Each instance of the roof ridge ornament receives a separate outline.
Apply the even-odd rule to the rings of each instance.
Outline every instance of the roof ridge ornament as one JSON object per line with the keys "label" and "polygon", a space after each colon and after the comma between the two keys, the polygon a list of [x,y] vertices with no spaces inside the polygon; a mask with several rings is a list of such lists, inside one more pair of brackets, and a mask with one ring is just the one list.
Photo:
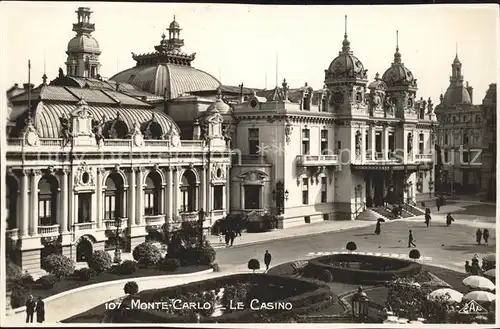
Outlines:
{"label": "roof ridge ornament", "polygon": [[344,39],[342,43],[342,51],[338,54],[352,54],[352,52],[350,49],[350,41],[348,40],[347,29],[347,15],[345,15],[345,30]]}
{"label": "roof ridge ornament", "polygon": [[399,32],[400,31],[396,30],[396,51],[394,55],[394,63],[392,64],[401,65],[402,63],[401,54],[399,51]]}

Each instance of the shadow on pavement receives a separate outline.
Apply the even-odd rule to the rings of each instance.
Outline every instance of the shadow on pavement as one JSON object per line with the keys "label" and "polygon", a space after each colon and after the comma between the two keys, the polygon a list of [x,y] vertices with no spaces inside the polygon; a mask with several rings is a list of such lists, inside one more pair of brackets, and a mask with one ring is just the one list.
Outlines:
{"label": "shadow on pavement", "polygon": [[354,236],[368,236],[377,235],[374,233],[365,233],[361,234],[354,234]]}
{"label": "shadow on pavement", "polygon": [[471,243],[472,244],[453,245],[445,246],[441,247],[445,250],[454,251],[462,251],[465,253],[488,253],[492,252],[494,253],[496,248],[495,245],[487,245],[489,246],[473,244]]}

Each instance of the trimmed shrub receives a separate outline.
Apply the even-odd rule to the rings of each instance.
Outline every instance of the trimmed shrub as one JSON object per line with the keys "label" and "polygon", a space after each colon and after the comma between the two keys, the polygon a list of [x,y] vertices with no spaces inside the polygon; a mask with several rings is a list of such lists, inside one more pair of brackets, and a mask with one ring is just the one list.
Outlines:
{"label": "trimmed shrub", "polygon": [[96,273],[96,274],[100,274],[110,269],[113,263],[110,255],[107,251],[101,250],[97,250],[93,252],[92,257],[87,263],[88,263],[89,268],[93,269]]}
{"label": "trimmed shrub", "polygon": [[19,280],[19,284],[24,287],[27,287],[34,284],[35,282],[35,281],[32,275],[28,274],[23,274]]}
{"label": "trimmed shrub", "polygon": [[216,263],[212,264],[211,266],[214,272],[220,272],[220,268],[218,264]]}
{"label": "trimmed shrub", "polygon": [[14,309],[20,307],[25,306],[26,302],[28,298],[28,294],[22,286],[14,286],[11,292],[10,300],[11,306]]}
{"label": "trimmed shrub", "polygon": [[248,269],[252,270],[254,272],[259,269],[260,269],[260,264],[259,260],[255,259],[250,259],[248,263]]}
{"label": "trimmed shrub", "polygon": [[87,281],[89,280],[97,274],[94,269],[88,268],[83,268],[76,270],[73,275],[79,280],[82,281]]}
{"label": "trimmed shrub", "polygon": [[139,290],[138,284],[134,281],[130,281],[125,284],[123,289],[125,294],[132,295],[137,294]]}
{"label": "trimmed shrub", "polygon": [[52,289],[54,285],[58,280],[58,278],[57,276],[53,274],[48,274],[50,275],[45,275],[39,278],[36,282],[36,284],[40,286],[43,289]]}
{"label": "trimmed shrub", "polygon": [[7,285],[11,285],[15,283],[19,282],[22,276],[22,271],[21,267],[11,261],[11,260],[7,259],[6,262],[6,280]]}
{"label": "trimmed shrub", "polygon": [[144,242],[135,247],[132,253],[134,259],[141,265],[147,266],[156,264],[161,258],[161,252],[156,246],[149,242]]}
{"label": "trimmed shrub", "polygon": [[412,249],[409,253],[409,258],[414,259],[419,259],[421,256],[420,251],[416,249]]}
{"label": "trimmed shrub", "polygon": [[70,275],[74,273],[75,268],[74,263],[71,259],[63,255],[59,254],[51,254],[43,259],[42,264],[42,268],[49,273],[54,275],[59,278],[65,277]]}
{"label": "trimmed shrub", "polygon": [[130,260],[125,260],[120,264],[115,267],[114,272],[115,274],[124,275],[129,275],[135,272],[138,268],[138,266],[137,262]]}
{"label": "trimmed shrub", "polygon": [[333,281],[333,277],[332,273],[328,270],[325,269],[319,273],[319,279],[322,281],[327,282],[331,282]]}
{"label": "trimmed shrub", "polygon": [[207,242],[206,242],[201,249],[198,256],[199,258],[199,264],[202,265],[208,265],[212,264],[215,260],[216,256],[216,252],[214,248]]}
{"label": "trimmed shrub", "polygon": [[158,268],[161,270],[169,272],[173,272],[178,269],[181,265],[180,261],[178,259],[172,258],[165,258],[158,262]]}
{"label": "trimmed shrub", "polygon": [[346,249],[349,251],[355,251],[357,248],[357,246],[355,242],[351,241],[346,244]]}

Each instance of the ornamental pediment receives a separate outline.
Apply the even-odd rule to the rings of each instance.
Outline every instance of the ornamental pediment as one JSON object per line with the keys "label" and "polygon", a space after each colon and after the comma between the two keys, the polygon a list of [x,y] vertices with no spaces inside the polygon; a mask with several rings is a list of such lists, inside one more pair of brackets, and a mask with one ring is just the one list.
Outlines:
{"label": "ornamental pediment", "polygon": [[246,172],[238,176],[241,179],[247,181],[257,181],[266,179],[268,176],[265,172],[257,170],[253,170]]}

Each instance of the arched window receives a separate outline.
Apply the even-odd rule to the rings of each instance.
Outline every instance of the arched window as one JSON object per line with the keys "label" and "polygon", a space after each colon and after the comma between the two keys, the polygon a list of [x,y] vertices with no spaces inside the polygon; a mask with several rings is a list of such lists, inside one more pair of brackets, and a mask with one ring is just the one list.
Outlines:
{"label": "arched window", "polygon": [[51,175],[46,175],[41,178],[38,184],[38,221],[40,226],[47,226],[56,224],[56,217],[58,185],[57,179]]}
{"label": "arched window", "polygon": [[17,208],[18,186],[17,181],[13,177],[8,175],[6,178],[6,198],[5,202],[7,211],[7,216],[6,220],[7,224],[7,229],[13,229],[17,227]]}
{"label": "arched window", "polygon": [[152,172],[147,175],[146,181],[146,185],[144,197],[144,212],[146,216],[156,215],[160,214],[161,190],[161,178],[157,172]]}
{"label": "arched window", "polygon": [[181,212],[191,212],[195,211],[196,203],[196,177],[192,171],[185,171],[182,177],[180,189],[182,195]]}
{"label": "arched window", "polygon": [[123,181],[122,177],[118,174],[114,173],[109,176],[106,180],[105,201],[105,207],[104,220],[114,220],[118,217],[122,217],[125,215],[122,210],[123,206],[123,199],[124,195],[123,186]]}

